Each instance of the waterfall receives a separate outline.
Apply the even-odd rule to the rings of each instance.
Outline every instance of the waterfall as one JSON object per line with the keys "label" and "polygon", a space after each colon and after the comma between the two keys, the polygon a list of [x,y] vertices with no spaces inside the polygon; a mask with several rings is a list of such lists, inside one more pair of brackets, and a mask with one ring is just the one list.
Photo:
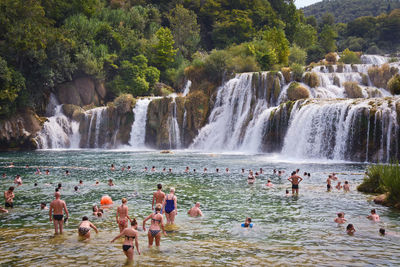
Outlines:
{"label": "waterfall", "polygon": [[184,88],[182,96],[184,97],[188,95],[190,91],[190,88],[192,83],[189,79],[186,83],[185,87]]}
{"label": "waterfall", "polygon": [[62,105],[59,105],[54,95],[51,95],[49,104],[46,113],[50,116],[44,124],[42,130],[36,135],[35,139],[40,149],[48,149],[71,148],[79,148],[79,123],[72,121],[63,114],[62,109]]}
{"label": "waterfall", "polygon": [[107,107],[98,107],[93,109],[92,109],[85,112],[86,121],[87,120],[89,120],[89,126],[87,132],[87,138],[85,147],[88,148],[101,148],[106,145],[105,143],[101,143],[99,142],[100,136],[100,129],[102,125],[103,122],[104,124],[103,117],[104,113],[107,111]]}
{"label": "waterfall", "polygon": [[381,65],[385,63],[388,63],[389,59],[388,57],[377,55],[362,55],[361,58],[362,63],[365,64]]}
{"label": "waterfall", "polygon": [[144,98],[137,100],[136,104],[133,110],[134,116],[134,121],[132,125],[130,136],[130,140],[129,143],[131,147],[136,148],[143,148],[145,147],[146,125],[147,117],[147,113],[148,107],[152,99],[148,98]]}
{"label": "waterfall", "polygon": [[173,106],[172,111],[168,119],[169,133],[169,148],[172,149],[177,149],[181,148],[181,139],[180,134],[179,125],[177,121],[177,110],[175,99],[175,97],[172,97],[173,100],[172,103]]}

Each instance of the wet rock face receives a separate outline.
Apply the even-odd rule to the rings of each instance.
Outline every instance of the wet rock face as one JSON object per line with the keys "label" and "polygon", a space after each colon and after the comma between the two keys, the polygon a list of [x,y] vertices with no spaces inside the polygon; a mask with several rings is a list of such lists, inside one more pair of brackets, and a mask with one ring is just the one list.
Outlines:
{"label": "wet rock face", "polygon": [[56,95],[58,99],[61,104],[70,104],[78,106],[95,105],[95,106],[99,105],[103,103],[107,93],[103,83],[99,81],[97,81],[90,77],[87,76],[78,78],[70,82],[64,83],[56,87]]}
{"label": "wet rock face", "polygon": [[11,119],[5,120],[0,120],[0,150],[4,151],[17,150],[32,150],[37,148],[37,145],[33,138],[37,132],[41,130],[43,124],[45,119],[40,118],[32,111],[27,110],[15,116]]}
{"label": "wet rock face", "polygon": [[172,98],[167,98],[165,97],[160,99],[155,99],[151,101],[148,107],[146,130],[145,144],[150,147],[161,149],[169,149],[169,130],[168,119],[171,112],[171,106]]}

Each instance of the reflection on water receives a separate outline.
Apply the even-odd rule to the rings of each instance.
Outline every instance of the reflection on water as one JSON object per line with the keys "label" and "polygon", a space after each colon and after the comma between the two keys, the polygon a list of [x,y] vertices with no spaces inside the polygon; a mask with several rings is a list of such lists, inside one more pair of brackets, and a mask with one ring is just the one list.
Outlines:
{"label": "reflection on water", "polygon": [[[24,185],[16,189],[15,208],[8,214],[0,214],[0,245],[2,254],[0,265],[12,265],[47,266],[53,264],[74,266],[87,264],[92,265],[122,266],[128,264],[121,248],[122,239],[111,245],[110,240],[119,233],[115,220],[115,210],[122,197],[127,197],[130,214],[137,218],[141,229],[142,220],[150,214],[152,194],[158,182],[163,183],[165,192],[171,186],[177,188],[178,214],[174,228],[170,230],[167,237],[162,237],[161,248],[147,249],[147,235],[141,230],[139,239],[142,256],[135,255],[134,265],[148,266],[157,264],[173,266],[254,265],[367,265],[397,265],[400,261],[400,237],[380,237],[377,230],[382,226],[393,232],[400,232],[400,214],[396,211],[368,202],[368,196],[356,192],[355,187],[361,180],[366,165],[338,163],[297,163],[281,162],[275,158],[271,161],[264,155],[199,154],[186,152],[177,152],[173,154],[161,154],[157,152],[57,151],[42,151],[40,152],[12,153],[0,154],[1,165],[13,161],[17,167],[28,164],[30,168],[0,168],[0,172],[6,172],[8,177],[0,182],[3,191],[9,187],[17,173],[21,174]],[[55,187],[60,181],[63,185],[62,198],[66,201],[71,215],[63,236],[54,236],[52,226],[48,219],[48,211],[39,211],[40,202],[50,203]],[[312,173],[310,179],[306,178],[301,184],[299,197],[285,196],[285,189],[291,189],[286,175],[280,178],[272,175],[272,169],[284,169],[287,174],[295,168]],[[325,183],[327,174],[334,171],[340,173],[339,178],[350,182],[352,191],[348,193],[333,191],[327,194]],[[83,215],[89,215],[92,221],[99,229],[99,234],[92,233],[92,239],[86,242],[78,241],[77,226]],[[106,210],[104,218],[92,218],[91,213],[92,204],[97,204],[105,193],[114,199],[114,207]],[[355,225],[357,231],[354,237],[345,235],[345,226],[337,226],[333,221],[338,211],[343,211],[347,220]],[[257,179],[254,185],[247,185],[246,176],[240,173],[241,168],[257,170],[262,167],[266,174]],[[196,201],[200,201],[204,218],[188,218],[186,212]],[[381,223],[371,223],[365,218],[371,208],[376,208],[382,219]],[[253,217],[254,229],[244,229],[239,226],[247,216]],[[36,165],[42,170],[49,169],[50,175],[34,175]],[[156,173],[142,171],[145,166],[158,168]],[[77,192],[73,192],[73,187],[82,179],[84,183]],[[121,166],[132,166],[132,172],[120,171]],[[269,178],[274,184],[274,188],[266,188],[265,183]],[[198,170],[188,174],[184,173],[185,166]],[[172,174],[161,172],[162,167],[174,169]],[[106,184],[111,177],[116,185],[109,188]],[[108,169],[112,162],[119,168],[113,172]],[[208,174],[201,173],[204,167],[208,168]],[[63,175],[67,169],[71,172],[70,176]],[[93,186],[96,180],[100,181],[100,186]],[[231,169],[229,174],[224,173],[225,168]],[[222,173],[215,174],[216,168]]]}

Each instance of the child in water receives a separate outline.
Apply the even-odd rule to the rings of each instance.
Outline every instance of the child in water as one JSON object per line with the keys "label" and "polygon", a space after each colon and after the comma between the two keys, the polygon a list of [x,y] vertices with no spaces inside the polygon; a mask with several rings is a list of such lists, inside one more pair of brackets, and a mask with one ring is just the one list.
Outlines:
{"label": "child in water", "polygon": [[346,222],[347,221],[344,217],[344,213],[343,212],[339,212],[341,213],[338,213],[336,219],[335,217],[334,222],[339,223],[337,224],[342,224]]}
{"label": "child in water", "polygon": [[250,222],[252,221],[250,217],[246,217],[246,218],[245,222],[241,224],[241,227],[248,228],[252,228],[253,226],[254,225]]}
{"label": "child in water", "polygon": [[354,235],[354,234],[356,231],[353,225],[354,224],[348,224],[346,228],[346,231],[348,235]]}

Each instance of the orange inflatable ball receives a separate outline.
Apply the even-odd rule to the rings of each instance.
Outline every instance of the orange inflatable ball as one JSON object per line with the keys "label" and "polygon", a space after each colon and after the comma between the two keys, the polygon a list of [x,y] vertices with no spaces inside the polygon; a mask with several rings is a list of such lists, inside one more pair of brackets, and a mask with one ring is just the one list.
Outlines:
{"label": "orange inflatable ball", "polygon": [[109,205],[113,204],[113,202],[110,196],[106,195],[102,197],[100,203],[102,205]]}

